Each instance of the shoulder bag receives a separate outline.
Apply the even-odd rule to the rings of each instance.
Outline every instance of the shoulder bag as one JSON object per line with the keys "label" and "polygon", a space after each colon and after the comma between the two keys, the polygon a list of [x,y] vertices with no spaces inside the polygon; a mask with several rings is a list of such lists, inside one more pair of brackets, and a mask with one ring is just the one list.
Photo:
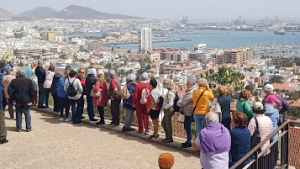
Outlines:
{"label": "shoulder bag", "polygon": [[[94,92],[94,88],[96,87],[96,84],[94,85],[90,93],[90,96],[93,97],[100,97],[101,95],[101,90],[100,85],[101,85],[99,81],[99,88],[97,92]],[[98,83],[97,81],[96,83]]]}
{"label": "shoulder bag", "polygon": [[[252,149],[260,143],[261,139],[260,135],[259,130],[258,122],[256,117],[254,117],[255,122],[256,124],[256,128],[251,138],[251,149]],[[261,151],[260,147],[257,152],[260,153]]]}

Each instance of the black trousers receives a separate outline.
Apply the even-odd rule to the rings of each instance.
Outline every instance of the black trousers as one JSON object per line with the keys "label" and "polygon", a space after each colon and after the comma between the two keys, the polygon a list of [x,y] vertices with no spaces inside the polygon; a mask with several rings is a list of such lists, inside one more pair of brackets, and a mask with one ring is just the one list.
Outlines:
{"label": "black trousers", "polygon": [[13,105],[13,101],[11,99],[7,99],[7,104],[8,102],[7,106],[8,104],[8,108],[9,114],[11,119],[14,119],[14,114]]}
{"label": "black trousers", "polygon": [[97,107],[99,114],[101,123],[102,122],[104,122],[104,107],[101,106],[97,106]]}
{"label": "black trousers", "polygon": [[58,98],[57,93],[51,93],[53,97],[54,105],[53,111],[56,112],[60,112],[60,109],[61,105],[59,97]]}
{"label": "black trousers", "polygon": [[112,100],[111,101],[111,110],[112,120],[112,124],[114,124],[119,125],[120,121],[120,108],[121,96],[117,96]]}

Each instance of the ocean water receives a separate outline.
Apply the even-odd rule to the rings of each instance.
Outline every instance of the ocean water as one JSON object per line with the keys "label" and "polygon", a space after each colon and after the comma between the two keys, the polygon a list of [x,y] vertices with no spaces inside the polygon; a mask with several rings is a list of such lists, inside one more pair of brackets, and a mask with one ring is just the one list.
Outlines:
{"label": "ocean water", "polygon": [[[247,46],[251,47],[256,46],[263,46],[281,44],[293,44],[300,45],[300,32],[296,35],[294,35],[290,32],[288,32],[284,35],[277,35],[272,31],[262,32],[264,31],[247,31],[225,30],[199,30],[199,33],[195,34],[184,34],[172,32],[163,32],[172,38],[183,38],[192,40],[190,41],[162,42],[152,44],[153,48],[165,47],[168,48],[184,48],[192,50],[196,44],[202,43],[206,43],[208,48],[223,48],[223,49]],[[136,44],[124,44],[116,46],[124,49],[128,49],[137,50],[139,46]]]}

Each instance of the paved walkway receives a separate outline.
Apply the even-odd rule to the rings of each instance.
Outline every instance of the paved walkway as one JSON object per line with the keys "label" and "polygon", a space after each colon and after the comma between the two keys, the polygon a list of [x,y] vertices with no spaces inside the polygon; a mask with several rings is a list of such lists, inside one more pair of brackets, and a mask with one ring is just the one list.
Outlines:
{"label": "paved walkway", "polygon": [[[183,152],[179,152],[173,149],[168,148],[161,145],[155,144],[110,130],[95,127],[83,124],[77,125],[59,121],[58,117],[54,117],[50,114],[31,111],[33,131],[28,133],[23,131],[19,133],[15,131],[15,120],[6,119],[6,124],[8,131],[8,137],[9,143],[0,146],[0,160],[1,168],[6,169],[66,169],[70,168],[83,169],[154,169],[158,168],[157,159],[160,153],[167,152],[171,152],[175,157],[175,162],[174,169],[200,169],[199,158]],[[25,127],[25,122],[23,122],[23,130]]]}

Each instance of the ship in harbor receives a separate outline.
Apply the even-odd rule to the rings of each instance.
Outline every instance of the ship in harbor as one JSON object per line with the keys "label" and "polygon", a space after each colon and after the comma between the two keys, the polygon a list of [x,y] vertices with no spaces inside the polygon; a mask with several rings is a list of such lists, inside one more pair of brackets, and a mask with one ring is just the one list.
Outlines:
{"label": "ship in harbor", "polygon": [[285,30],[281,29],[278,30],[273,32],[277,35],[285,35],[286,34]]}

